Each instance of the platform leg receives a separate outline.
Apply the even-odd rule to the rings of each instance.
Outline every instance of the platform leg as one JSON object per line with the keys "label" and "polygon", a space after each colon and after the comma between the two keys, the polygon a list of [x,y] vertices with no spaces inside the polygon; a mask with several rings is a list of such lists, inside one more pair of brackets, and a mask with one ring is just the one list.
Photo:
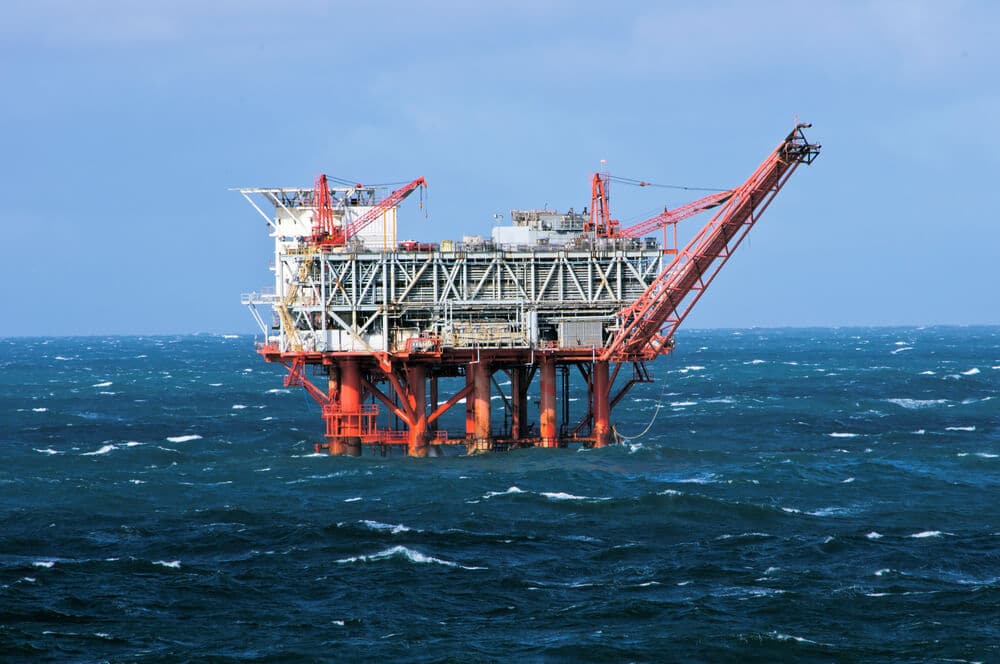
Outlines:
{"label": "platform leg", "polygon": [[542,447],[557,447],[559,443],[557,429],[556,396],[556,365],[554,361],[548,358],[543,358],[539,366],[540,378],[540,434]]}

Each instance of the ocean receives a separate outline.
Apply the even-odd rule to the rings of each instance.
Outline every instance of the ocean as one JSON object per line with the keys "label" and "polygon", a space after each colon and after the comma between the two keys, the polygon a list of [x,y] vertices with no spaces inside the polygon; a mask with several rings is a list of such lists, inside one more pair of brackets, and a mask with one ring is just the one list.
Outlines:
{"label": "ocean", "polygon": [[316,406],[301,389],[282,388],[282,369],[257,359],[250,336],[0,338],[0,660],[12,661],[567,661],[1000,661],[1000,327],[681,330],[675,353],[652,364],[656,382],[637,386],[612,417],[626,444],[605,449],[525,450],[477,456],[344,458],[313,454],[322,426]]}

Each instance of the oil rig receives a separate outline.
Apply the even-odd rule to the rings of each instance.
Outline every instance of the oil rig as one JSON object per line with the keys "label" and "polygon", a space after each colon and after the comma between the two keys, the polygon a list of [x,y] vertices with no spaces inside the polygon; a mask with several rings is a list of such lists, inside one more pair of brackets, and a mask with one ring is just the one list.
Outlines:
{"label": "oil rig", "polygon": [[[265,360],[285,366],[284,386],[301,386],[320,404],[326,440],[315,447],[333,454],[361,455],[363,446],[382,451],[403,448],[411,457],[437,454],[441,445],[461,445],[469,453],[524,447],[606,446],[616,441],[610,414],[635,384],[653,381],[647,363],[674,349],[674,333],[797,167],[814,161],[821,149],[802,134],[809,124],[798,124],[739,187],[711,194],[628,227],[611,218],[609,203],[610,174],[593,174],[590,205],[582,211],[512,210],[510,225],[495,226],[489,238],[474,236],[432,243],[396,239],[397,211],[404,199],[427,186],[422,176],[381,197],[385,189],[319,176],[312,188],[258,188],[238,190],[267,222],[274,241],[274,287],[241,296],[264,335],[256,350]],[[577,420],[568,418],[569,374],[576,368],[586,385],[586,413]],[[676,246],[677,223],[711,209],[712,217],[682,249]],[[465,430],[448,432],[440,427],[442,414],[464,403]],[[504,426],[494,427],[490,403],[499,394],[505,410]],[[527,408],[537,375],[537,422]],[[508,376],[506,393],[495,378],[499,373]],[[270,306],[273,314],[266,321],[259,306]],[[562,409],[556,395],[562,383]]]}

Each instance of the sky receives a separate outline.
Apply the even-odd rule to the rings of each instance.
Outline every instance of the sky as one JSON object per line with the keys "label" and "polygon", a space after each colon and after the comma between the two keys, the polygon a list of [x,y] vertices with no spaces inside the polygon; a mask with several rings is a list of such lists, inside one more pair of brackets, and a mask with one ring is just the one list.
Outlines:
{"label": "sky", "polygon": [[[11,197],[1,213],[5,237],[0,272],[4,306],[2,335],[252,333],[256,328],[239,295],[271,284],[271,246],[265,223],[231,187],[309,186],[320,171],[359,182],[404,181],[423,175],[430,183],[425,211],[411,197],[399,211],[400,235],[430,241],[489,232],[494,214],[517,208],[581,208],[589,203],[589,177],[602,163],[615,175],[684,186],[730,188],[742,182],[798,121],[814,124],[807,136],[824,147],[815,163],[796,172],[684,324],[688,327],[1000,324],[1000,228],[995,213],[1000,156],[999,4],[987,1],[701,2],[326,2],[318,0],[90,0],[7,0],[0,29],[1,180]],[[697,197],[697,191],[615,187],[611,200],[612,215],[629,224]],[[707,219],[685,221],[688,235]]]}

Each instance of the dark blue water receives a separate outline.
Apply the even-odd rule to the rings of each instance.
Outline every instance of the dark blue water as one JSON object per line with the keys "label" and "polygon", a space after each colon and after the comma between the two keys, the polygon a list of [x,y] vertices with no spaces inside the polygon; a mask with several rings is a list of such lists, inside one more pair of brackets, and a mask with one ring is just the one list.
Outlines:
{"label": "dark blue water", "polygon": [[526,450],[486,456],[436,458],[334,458],[311,454],[322,422],[303,392],[282,390],[280,372],[255,357],[251,339],[211,337],[0,339],[0,652],[3,660],[261,660],[552,661],[795,660],[1000,661],[1000,328],[686,331],[674,356],[655,363],[656,384],[639,386],[614,414],[621,435],[639,433],[664,403],[646,437],[604,450]]}

